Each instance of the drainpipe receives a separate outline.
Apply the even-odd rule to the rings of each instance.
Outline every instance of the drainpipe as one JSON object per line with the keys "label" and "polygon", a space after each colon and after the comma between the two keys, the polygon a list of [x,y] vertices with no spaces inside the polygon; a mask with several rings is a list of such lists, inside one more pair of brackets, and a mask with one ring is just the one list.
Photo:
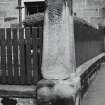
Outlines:
{"label": "drainpipe", "polygon": [[64,105],[73,105],[75,104],[74,100],[76,100],[73,98],[79,89],[80,87],[80,81],[79,77],[76,76],[75,72],[76,68],[75,57],[74,35],[74,31],[72,11],[72,1],[70,0],[46,0],[46,3],[47,7],[45,13],[44,23],[43,50],[43,54],[41,71],[43,78],[43,80],[39,81],[37,87],[37,99],[38,105],[42,105],[46,103],[48,104],[59,105],[57,104]]}
{"label": "drainpipe", "polygon": [[21,0],[18,0],[18,6],[15,8],[19,10],[19,28],[23,27],[22,26],[22,9],[23,7],[21,5]]}

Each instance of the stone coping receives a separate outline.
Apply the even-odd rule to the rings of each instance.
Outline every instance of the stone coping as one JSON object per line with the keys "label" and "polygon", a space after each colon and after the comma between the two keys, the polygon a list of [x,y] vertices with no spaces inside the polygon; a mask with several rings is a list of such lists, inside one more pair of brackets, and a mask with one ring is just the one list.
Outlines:
{"label": "stone coping", "polygon": [[88,70],[89,67],[98,60],[105,56],[105,53],[102,53],[97,56],[89,60],[82,64],[78,67],[76,69],[76,74],[79,76],[87,70]]}

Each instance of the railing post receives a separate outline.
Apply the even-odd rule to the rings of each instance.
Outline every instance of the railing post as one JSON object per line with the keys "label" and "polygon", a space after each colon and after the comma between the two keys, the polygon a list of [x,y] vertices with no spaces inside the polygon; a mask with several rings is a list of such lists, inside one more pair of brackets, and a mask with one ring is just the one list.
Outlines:
{"label": "railing post", "polygon": [[41,71],[42,69],[42,75],[44,79],[40,81],[39,82],[37,86],[37,99],[38,105],[42,105],[46,103],[48,104],[59,105],[74,105],[75,98],[74,100],[73,95],[77,93],[77,91],[79,88],[79,79],[75,74],[76,65],[75,64],[75,50],[74,41],[73,18],[71,14],[72,8],[72,1],[70,0],[46,0],[46,3],[47,7],[45,13],[44,23],[43,50],[42,66]]}

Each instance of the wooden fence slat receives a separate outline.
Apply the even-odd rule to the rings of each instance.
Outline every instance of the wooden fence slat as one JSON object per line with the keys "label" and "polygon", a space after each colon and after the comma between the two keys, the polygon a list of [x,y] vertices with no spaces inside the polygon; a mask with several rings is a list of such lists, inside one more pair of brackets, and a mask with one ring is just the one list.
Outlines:
{"label": "wooden fence slat", "polygon": [[6,52],[5,39],[5,29],[0,29],[0,33],[1,47],[1,74],[2,72],[1,76],[2,74],[2,80],[1,78],[2,81],[0,82],[5,83],[6,83]]}
{"label": "wooden fence slat", "polygon": [[[41,53],[40,58],[41,56],[40,60],[42,60],[42,56],[43,44],[43,27],[40,27],[39,30],[39,34],[40,40],[39,44],[40,42],[39,46],[41,51],[39,52]],[[40,61],[40,63],[41,63],[41,62]]]}
{"label": "wooden fence slat", "polygon": [[[0,84],[2,80],[2,74],[1,63],[1,33],[0,35]],[[1,32],[2,34],[2,30],[0,28],[0,34]]]}
{"label": "wooden fence slat", "polygon": [[2,79],[1,78],[2,78],[2,74],[1,63],[1,37],[0,39],[0,84]]}
{"label": "wooden fence slat", "polygon": [[38,31],[39,35],[39,42],[38,40],[39,46],[39,66],[38,64],[39,68],[39,73],[38,76],[39,74],[39,79],[43,78],[41,76],[41,68],[42,60],[42,56],[43,44],[43,27],[39,27],[38,29],[39,33]]}
{"label": "wooden fence slat", "polygon": [[[38,27],[37,28],[33,28],[30,30],[29,28],[25,29],[25,34],[24,32],[24,29],[20,29],[18,35],[18,29],[14,28],[13,29],[9,28],[6,29],[6,30],[2,28],[1,30],[0,28],[0,83],[3,84],[20,85],[29,85],[36,84],[40,76],[39,75],[41,71],[40,71],[42,56],[42,47],[43,29]],[[24,37],[24,33],[25,35],[25,39]]]}
{"label": "wooden fence slat", "polygon": [[21,84],[25,84],[26,82],[26,77],[25,64],[25,52],[24,54],[25,50],[25,49],[24,45],[25,47],[24,43],[25,45],[24,40],[24,29],[20,29],[20,33],[19,31],[20,35],[19,33],[19,39],[20,45],[19,43],[20,55],[20,72]]}
{"label": "wooden fence slat", "polygon": [[7,38],[6,42],[7,48],[7,63],[8,77],[8,84],[12,84],[13,80],[13,72],[12,67],[13,69],[12,64],[12,46],[11,33],[11,29],[9,27],[6,31]]}
{"label": "wooden fence slat", "polygon": [[30,34],[30,30],[28,28],[25,30],[26,40],[26,63],[27,77],[27,82],[28,84],[32,84],[32,68],[31,55],[31,41]]}
{"label": "wooden fence slat", "polygon": [[33,28],[32,31],[32,39],[33,53],[33,83],[36,84],[38,80],[38,62],[37,49],[37,28]]}
{"label": "wooden fence slat", "polygon": [[19,68],[18,64],[19,66],[18,61],[18,40],[17,33],[17,29],[12,29],[13,33],[13,43],[12,41],[13,47],[13,51],[14,65],[14,84],[18,84],[19,82]]}

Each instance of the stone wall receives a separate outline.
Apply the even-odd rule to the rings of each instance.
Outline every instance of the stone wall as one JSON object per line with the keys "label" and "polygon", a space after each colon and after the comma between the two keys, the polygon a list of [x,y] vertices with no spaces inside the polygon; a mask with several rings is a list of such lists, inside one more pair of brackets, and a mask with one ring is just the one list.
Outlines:
{"label": "stone wall", "polygon": [[[10,24],[13,24],[18,23],[18,9],[16,9],[16,8],[18,4],[18,0],[0,0],[0,27],[10,27]],[[8,21],[4,21],[6,20],[4,19],[9,17],[14,18],[16,18]]]}
{"label": "stone wall", "polygon": [[105,24],[105,17],[104,19],[105,15],[105,7],[104,9],[105,4],[105,0],[74,0],[74,4],[73,2],[74,6],[73,4],[74,9],[74,13],[76,13],[76,16],[82,18],[92,25],[96,27],[99,25],[100,25],[104,26]]}
{"label": "stone wall", "polygon": [[[73,1],[74,6],[73,4],[74,10],[74,14],[75,12],[77,16],[81,18],[82,18],[90,23],[94,26],[97,27],[97,25],[105,25],[105,10],[104,6],[105,4],[105,0],[73,0],[74,2]],[[9,27],[10,25],[11,24],[18,23],[18,9],[17,11],[16,7],[18,4],[18,0],[0,0],[0,27]],[[17,19],[11,21],[5,22],[4,23],[4,18],[7,17],[16,17]]]}
{"label": "stone wall", "polygon": [[79,20],[75,19],[74,24],[75,44],[76,62],[76,66],[78,67],[85,62],[97,56],[102,53],[103,53],[104,49],[104,36],[102,32],[97,29],[96,29],[89,25]]}

